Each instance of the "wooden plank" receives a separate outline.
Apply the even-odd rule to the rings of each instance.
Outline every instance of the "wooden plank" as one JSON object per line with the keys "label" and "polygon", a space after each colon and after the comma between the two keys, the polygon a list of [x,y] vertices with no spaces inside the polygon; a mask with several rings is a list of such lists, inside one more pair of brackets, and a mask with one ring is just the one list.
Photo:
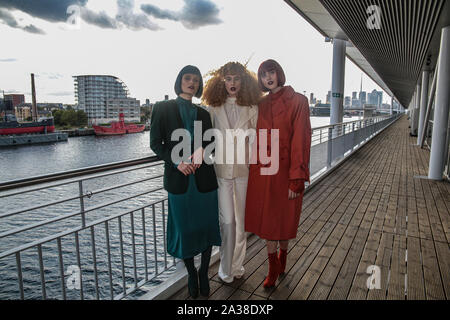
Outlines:
{"label": "wooden plank", "polygon": [[394,235],[392,254],[389,279],[387,290],[387,300],[405,300],[405,286],[406,264],[406,237],[403,235],[398,235]]}
{"label": "wooden plank", "polygon": [[232,294],[236,291],[236,289],[230,286],[226,285],[221,285],[218,289],[214,291],[214,293],[210,295],[209,300],[227,300],[230,296],[231,298]]}
{"label": "wooden plank", "polygon": [[437,260],[436,253],[433,242],[429,240],[421,239],[420,242],[421,246],[421,250],[423,261],[423,268],[425,288],[426,298],[428,300],[445,300],[445,295],[441,278],[440,274],[439,265]]}
{"label": "wooden plank", "polygon": [[322,273],[310,295],[308,299],[315,300],[326,300],[330,292],[341,267],[350,248],[354,238],[358,230],[358,228],[349,225],[346,230],[342,238],[334,252],[329,262]]}
{"label": "wooden plank", "polygon": [[419,226],[419,222],[418,211],[416,205],[416,198],[409,197],[405,200],[407,201],[406,207],[407,215],[407,236],[412,236],[418,238],[420,237]]}
{"label": "wooden plank", "polygon": [[431,229],[434,241],[448,242],[439,216],[438,210],[431,191],[430,185],[431,181],[427,180],[422,180],[423,190],[424,190],[425,202],[426,206]]}
{"label": "wooden plank", "polygon": [[328,299],[335,300],[345,300],[347,297],[358,267],[367,238],[369,233],[369,229],[360,228],[351,244],[350,249],[344,261],[330,293]]}
{"label": "wooden plank", "polygon": [[442,184],[442,182],[434,181],[429,181],[429,184],[434,200],[438,214],[441,225],[444,233],[446,237],[447,242],[450,242],[450,211],[446,205],[443,198],[442,197],[438,187],[439,184]]}
{"label": "wooden plank", "polygon": [[416,198],[416,207],[418,220],[419,232],[419,236],[421,239],[425,239],[432,240],[433,238],[431,229],[428,217],[428,212],[426,206],[425,199],[420,198]]}
{"label": "wooden plank", "polygon": [[421,300],[425,299],[424,279],[422,267],[420,245],[420,240],[413,237],[409,237],[407,243],[407,300]]}
{"label": "wooden plank", "polygon": [[378,204],[373,221],[371,228],[371,230],[381,232],[383,229],[383,225],[385,220],[385,216],[387,211],[389,199],[389,194],[383,193],[382,193],[378,202]]}
{"label": "wooden plank", "polygon": [[395,233],[395,228],[396,218],[397,208],[398,198],[401,196],[390,195],[384,222],[383,227],[383,232],[391,233]]}
{"label": "wooden plank", "polygon": [[252,295],[252,294],[242,290],[237,289],[228,299],[229,300],[245,300],[249,299]]}
{"label": "wooden plank", "polygon": [[304,274],[307,270],[336,225],[332,223],[326,223],[320,231],[316,233],[308,233],[309,239],[309,243],[302,242],[302,249],[298,252],[302,254],[299,255],[295,263],[287,274],[279,280],[276,289],[271,289],[267,290],[263,288],[257,288],[256,293],[262,296],[270,296],[271,299],[284,300],[288,298],[299,282]]}
{"label": "wooden plank", "polygon": [[385,300],[388,284],[388,278],[392,253],[394,234],[384,232],[381,236],[380,244],[378,248],[376,261],[374,265],[380,268],[380,273],[381,280],[380,289],[375,289],[369,290],[367,297],[368,300]]}
{"label": "wooden plank", "polygon": [[395,228],[394,232],[397,234],[404,235],[406,236],[407,226],[407,212],[406,214],[407,208],[407,198],[403,196],[399,196],[398,198],[395,222]]}
{"label": "wooden plank", "polygon": [[330,259],[345,230],[347,227],[343,225],[339,224],[335,228],[315,259],[289,297],[290,300],[306,300],[313,289],[316,283]]}
{"label": "wooden plank", "polygon": [[446,299],[449,300],[450,298],[450,251],[449,244],[438,242],[434,242],[439,267],[441,279],[443,284],[443,288],[445,292]]}
{"label": "wooden plank", "polygon": [[369,234],[362,256],[361,260],[358,265],[358,269],[354,278],[347,298],[350,300],[365,300],[368,293],[367,280],[369,276],[367,273],[367,268],[372,265],[375,265],[377,254],[377,250],[379,246],[381,237],[381,232],[372,229]]}

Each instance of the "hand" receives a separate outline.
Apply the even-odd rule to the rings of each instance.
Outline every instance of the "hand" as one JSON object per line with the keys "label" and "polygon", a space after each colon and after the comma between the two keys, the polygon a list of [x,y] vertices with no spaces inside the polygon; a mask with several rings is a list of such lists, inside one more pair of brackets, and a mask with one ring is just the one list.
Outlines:
{"label": "hand", "polygon": [[203,161],[204,151],[201,147],[195,151],[189,158],[190,161],[191,159],[192,165],[194,167],[194,171],[200,167],[202,165]]}
{"label": "hand", "polygon": [[301,194],[299,193],[295,193],[291,190],[289,188],[288,199],[291,200],[292,200],[296,198]]}
{"label": "hand", "polygon": [[193,174],[195,172],[194,165],[192,164],[190,164],[182,162],[177,166],[177,169],[181,172],[186,176],[190,175],[188,174]]}

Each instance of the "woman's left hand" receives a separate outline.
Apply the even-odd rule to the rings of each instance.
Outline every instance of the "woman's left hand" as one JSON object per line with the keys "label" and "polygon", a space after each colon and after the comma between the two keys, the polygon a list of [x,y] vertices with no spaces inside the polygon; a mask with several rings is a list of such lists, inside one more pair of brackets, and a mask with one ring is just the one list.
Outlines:
{"label": "woman's left hand", "polygon": [[300,195],[300,193],[296,193],[289,189],[288,198],[290,200],[292,200],[296,198]]}
{"label": "woman's left hand", "polygon": [[204,149],[201,147],[195,151],[189,158],[190,159],[194,169],[198,169],[201,165],[203,161]]}

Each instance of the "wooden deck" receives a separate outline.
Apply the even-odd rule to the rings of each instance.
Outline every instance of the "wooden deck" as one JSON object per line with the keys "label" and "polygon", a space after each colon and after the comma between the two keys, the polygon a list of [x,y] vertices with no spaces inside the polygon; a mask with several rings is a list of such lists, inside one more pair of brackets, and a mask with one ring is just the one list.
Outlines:
{"label": "wooden deck", "polygon": [[[344,299],[355,300],[362,299],[377,300],[394,299],[399,300],[450,299],[450,183],[422,179],[428,175],[429,151],[421,149],[415,145],[417,138],[408,136],[408,119],[404,116],[353,155],[329,176],[305,194],[301,219],[296,240],[291,241],[285,275],[278,279],[276,288],[265,289],[262,285],[268,269],[267,255],[264,241],[253,235],[249,238],[245,266],[246,272],[243,278],[230,284],[223,284],[217,276],[219,262],[210,267],[211,299],[254,300],[273,299],[280,300],[327,299],[340,300]],[[381,289],[367,289],[368,276],[367,268],[372,265],[378,266],[381,271]],[[189,299],[186,287],[174,295],[170,299]]]}

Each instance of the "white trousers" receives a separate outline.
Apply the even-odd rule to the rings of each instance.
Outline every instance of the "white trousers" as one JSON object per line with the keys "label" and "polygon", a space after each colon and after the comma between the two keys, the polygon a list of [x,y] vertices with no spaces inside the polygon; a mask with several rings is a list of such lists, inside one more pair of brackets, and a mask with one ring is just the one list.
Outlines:
{"label": "white trousers", "polygon": [[219,216],[219,221],[221,234],[222,244],[220,248],[220,257],[221,259],[218,274],[221,279],[226,282],[232,282],[234,277],[242,277],[245,271],[243,265],[246,252],[246,246],[247,236],[244,228],[245,220],[245,207],[248,177],[242,177],[233,179],[226,179],[218,178],[218,183],[219,187],[218,192]]}

